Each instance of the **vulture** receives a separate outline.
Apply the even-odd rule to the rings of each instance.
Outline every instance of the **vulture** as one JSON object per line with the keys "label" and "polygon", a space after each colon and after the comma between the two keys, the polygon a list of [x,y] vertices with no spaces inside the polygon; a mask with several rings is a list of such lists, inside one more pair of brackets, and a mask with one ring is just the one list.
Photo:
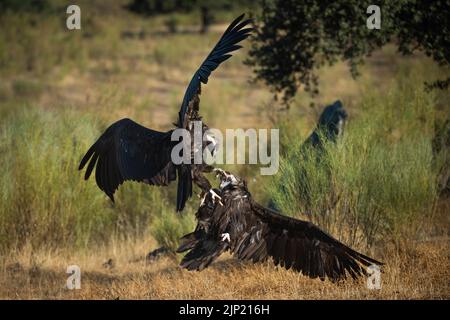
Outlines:
{"label": "vulture", "polygon": [[[344,130],[344,126],[347,120],[347,114],[341,102],[338,100],[324,108],[320,116],[317,124],[314,130],[310,135],[300,146],[300,152],[290,156],[291,157],[290,161],[306,161],[300,157],[307,157],[310,153],[308,152],[310,147],[314,151],[314,155],[319,162],[322,159],[324,151],[324,142],[329,141],[335,143],[338,137],[342,135]],[[309,209],[311,200],[307,190],[309,190],[309,180],[304,170],[300,170],[297,174],[300,178],[298,180],[301,185],[299,189],[303,192],[298,196],[301,197],[307,208],[307,212],[311,210]],[[268,204],[269,208],[276,211],[281,211],[273,199],[269,199]],[[287,192],[283,183],[279,186],[282,190]],[[295,155],[296,159],[292,159]]]}
{"label": "vulture", "polygon": [[[212,168],[204,163],[198,164],[183,163],[179,164],[174,164],[171,158],[172,150],[180,141],[172,141],[171,137],[174,130],[179,129],[187,129],[193,136],[193,121],[202,121],[199,112],[199,106],[201,90],[201,83],[206,84],[211,73],[223,62],[232,56],[231,52],[242,48],[238,43],[247,38],[254,28],[248,27],[252,19],[244,19],[244,14],[234,20],[228,27],[218,42],[195,73],[189,83],[182,101],[175,129],[165,132],[156,131],[145,127],[128,118],[122,119],[110,125],[92,146],[88,150],[80,162],[79,171],[87,165],[84,177],[87,181],[95,167],[95,178],[98,186],[114,203],[114,193],[122,183],[130,180],[158,186],[166,186],[171,182],[177,179],[177,196],[176,211],[182,211],[188,198],[192,197],[192,182],[196,183],[205,195],[209,191],[216,200],[217,198],[210,186],[208,181],[201,172],[210,172]],[[208,147],[214,153],[217,142],[214,137],[208,136],[208,141],[203,143],[202,148]],[[202,124],[203,133],[209,128]],[[192,147],[191,160],[195,151]]]}
{"label": "vulture", "polygon": [[228,251],[240,260],[259,262],[272,258],[274,263],[288,269],[292,269],[312,278],[329,279],[334,282],[345,278],[349,275],[353,278],[367,274],[366,267],[373,264],[382,266],[380,262],[352,249],[323,231],[317,226],[310,222],[284,216],[255,202],[247,188],[244,180],[220,169],[214,169],[220,180],[220,188],[215,190],[220,196],[223,205],[219,206],[209,193],[196,213],[197,225],[193,232],[182,237],[177,253],[188,251],[181,261],[180,266],[189,270],[195,270],[199,271],[207,267],[219,256],[224,252]]}
{"label": "vulture", "polygon": [[320,116],[316,127],[312,134],[307,138],[303,144],[303,146],[311,145],[317,148],[321,148],[323,143],[321,140],[320,133],[329,141],[336,142],[337,137],[343,133],[344,125],[346,121],[347,117],[347,113],[342,105],[341,101],[337,100],[333,104],[329,105],[325,108]]}

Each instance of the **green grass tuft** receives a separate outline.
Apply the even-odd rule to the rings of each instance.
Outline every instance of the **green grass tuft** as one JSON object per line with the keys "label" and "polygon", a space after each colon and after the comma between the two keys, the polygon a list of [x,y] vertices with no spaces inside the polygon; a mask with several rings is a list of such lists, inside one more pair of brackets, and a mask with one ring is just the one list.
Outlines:
{"label": "green grass tuft", "polygon": [[343,135],[336,144],[328,142],[321,153],[313,148],[300,148],[297,129],[292,132],[297,134],[283,136],[286,155],[281,161],[280,172],[273,180],[268,190],[278,207],[288,215],[308,218],[348,243],[354,245],[370,245],[387,237],[395,239],[400,238],[406,232],[414,237],[433,212],[438,197],[437,176],[443,165],[442,161],[435,161],[432,150],[432,143],[434,135],[435,101],[433,95],[424,91],[420,81],[402,74],[387,93],[370,93],[365,96],[355,116],[350,118]]}
{"label": "green grass tuft", "polygon": [[[135,183],[127,183],[120,187],[116,195],[116,204],[111,203],[95,184],[95,176],[84,182],[83,173],[77,170],[81,157],[105,127],[91,115],[65,111],[54,112],[24,107],[9,115],[3,121],[0,133],[0,164],[2,168],[0,215],[0,250],[19,248],[26,244],[30,244],[34,247],[51,246],[66,246],[82,248],[95,243],[107,241],[113,235],[140,236],[147,230],[153,217],[158,217],[159,223],[164,223],[164,215],[174,210],[173,206],[167,204],[168,190]],[[176,223],[171,217],[168,221]]]}

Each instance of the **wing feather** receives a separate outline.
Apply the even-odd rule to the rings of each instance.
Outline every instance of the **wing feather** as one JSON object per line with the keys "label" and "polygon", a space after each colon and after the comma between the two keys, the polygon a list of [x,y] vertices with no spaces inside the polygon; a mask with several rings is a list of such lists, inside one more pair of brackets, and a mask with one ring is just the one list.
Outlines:
{"label": "wing feather", "polygon": [[249,19],[242,21],[244,14],[235,19],[228,27],[218,42],[198,69],[194,74],[186,90],[180,109],[179,114],[178,127],[182,128],[186,128],[186,115],[190,112],[189,107],[190,103],[195,97],[199,95],[201,83],[206,84],[212,72],[224,61],[231,57],[230,53],[241,48],[241,46],[236,44],[247,38],[253,29],[254,28],[244,28],[253,20]]}
{"label": "wing feather", "polygon": [[95,168],[95,176],[96,182],[99,188],[114,201],[114,194],[118,187],[125,181],[131,180],[150,184],[161,185],[166,185],[171,181],[176,179],[175,168],[171,162],[170,158],[170,154],[173,143],[170,138],[172,132],[160,132],[148,129],[140,125],[129,119],[122,119],[111,125],[88,150],[78,166],[81,171],[88,163],[84,178],[87,180]]}
{"label": "wing feather", "polygon": [[[85,180],[87,180],[91,174],[93,170],[98,159],[98,154],[91,154],[92,157],[89,163],[85,173]],[[80,165],[80,168],[83,168],[84,166],[83,162]],[[86,159],[86,162],[84,162],[85,164],[87,161]],[[92,151],[93,153],[93,148]]]}
{"label": "wing feather", "polygon": [[[332,280],[337,280],[341,278],[345,278],[347,273],[354,278],[366,274],[364,266],[366,267],[372,264],[383,265],[379,262],[350,248],[311,223],[283,216],[271,210],[254,203],[254,212],[265,224],[270,233],[280,233],[275,243],[268,251],[268,255],[272,256],[276,264],[284,265],[287,269],[291,266],[313,278],[318,277],[322,279],[328,277]],[[280,230],[287,230],[287,232],[280,232]]]}
{"label": "wing feather", "polygon": [[353,278],[366,274],[364,267],[374,264],[382,265],[381,263],[350,248],[309,222],[283,216],[250,200],[252,205],[243,207],[243,213],[235,216],[246,221],[233,221],[233,227],[241,226],[245,228],[231,246],[230,250],[238,259],[260,261],[272,256],[274,263],[287,269],[291,268],[313,278],[325,279],[327,277],[333,281],[343,278],[349,275]]}

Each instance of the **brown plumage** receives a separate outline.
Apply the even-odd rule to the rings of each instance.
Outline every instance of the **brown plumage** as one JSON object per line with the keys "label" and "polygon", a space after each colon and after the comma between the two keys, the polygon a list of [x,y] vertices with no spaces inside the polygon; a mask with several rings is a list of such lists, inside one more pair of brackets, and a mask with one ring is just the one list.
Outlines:
{"label": "brown plumage", "polygon": [[[197,213],[198,224],[194,232],[183,237],[178,252],[189,251],[182,260],[181,266],[190,270],[203,270],[222,253],[228,250],[238,259],[259,262],[272,258],[274,263],[288,269],[299,271],[312,278],[329,279],[334,281],[344,278],[349,275],[353,278],[366,274],[365,268],[373,264],[381,265],[381,263],[352,249],[331,236],[312,223],[284,216],[255,202],[247,189],[245,182],[239,178],[223,171],[218,171],[221,179],[221,188],[214,191],[221,196],[223,205],[217,204],[209,194]],[[229,234],[230,241],[223,240],[225,234]]]}

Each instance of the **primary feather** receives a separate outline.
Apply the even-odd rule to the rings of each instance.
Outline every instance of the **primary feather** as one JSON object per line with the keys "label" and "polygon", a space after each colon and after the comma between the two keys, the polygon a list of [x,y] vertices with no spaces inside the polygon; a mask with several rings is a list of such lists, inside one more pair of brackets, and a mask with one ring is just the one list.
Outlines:
{"label": "primary feather", "polygon": [[[122,119],[109,126],[93,145],[89,148],[79,164],[79,171],[87,165],[85,179],[89,178],[95,167],[95,178],[98,186],[113,202],[115,190],[123,183],[129,180],[160,186],[167,186],[171,181],[178,180],[176,208],[178,212],[183,210],[186,202],[192,195],[192,181],[194,173],[200,174],[204,168],[204,164],[184,164],[176,165],[171,162],[171,151],[177,142],[171,141],[172,130],[165,132],[161,132],[149,129],[129,119]],[[195,73],[187,88],[179,111],[178,128],[188,128],[189,121],[199,120],[200,84],[207,83],[209,75],[224,61],[231,57],[231,52],[240,49],[238,43],[248,37],[253,28],[244,28],[251,20],[243,20],[244,15],[241,15],[231,23],[206,59]]]}
{"label": "primary feather", "polygon": [[242,47],[236,44],[247,38],[253,29],[252,27],[244,28],[253,20],[249,19],[243,21],[244,15],[244,14],[235,19],[228,27],[218,42],[198,69],[194,74],[186,90],[179,113],[178,127],[182,128],[186,127],[185,121],[188,110],[189,104],[194,98],[200,90],[201,83],[206,84],[211,73],[223,62],[232,56],[230,53],[241,48]]}

